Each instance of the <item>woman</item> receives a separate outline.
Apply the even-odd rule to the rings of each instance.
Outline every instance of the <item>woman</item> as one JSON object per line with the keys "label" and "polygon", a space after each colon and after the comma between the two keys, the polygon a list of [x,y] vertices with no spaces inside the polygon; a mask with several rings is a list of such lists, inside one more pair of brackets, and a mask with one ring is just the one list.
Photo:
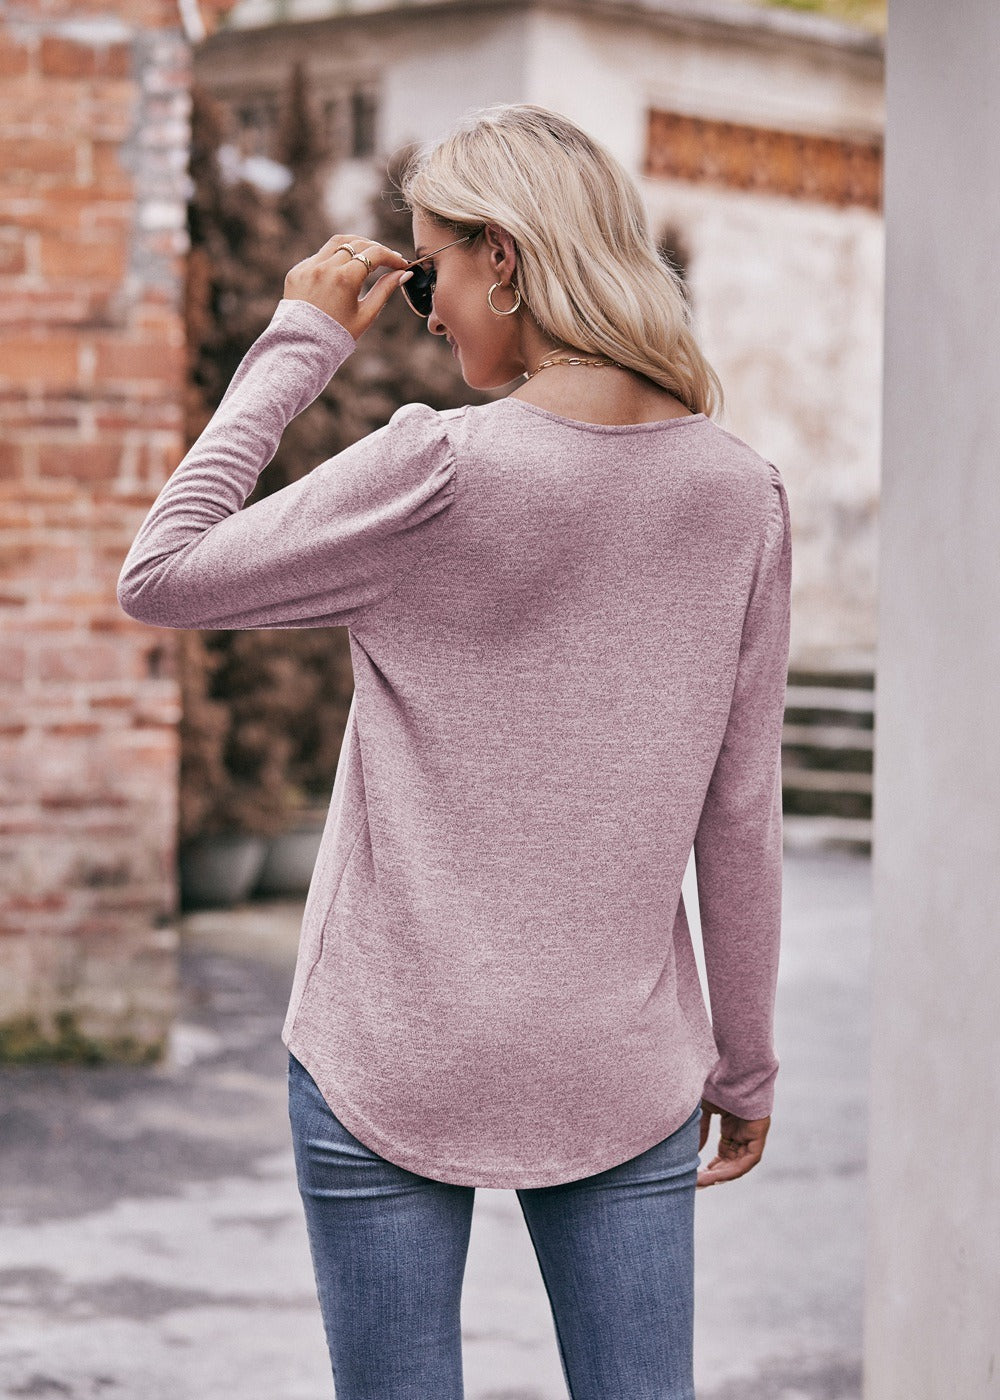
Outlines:
{"label": "woman", "polygon": [[[156,500],[123,565],[118,598],[129,615],[159,626],[197,628],[348,627],[356,687],[306,911],[285,1031],[296,1163],[339,1400],[461,1400],[460,1295],[476,1185],[516,1189],[550,1297],[566,1382],[573,1400],[690,1400],[692,1383],[694,1190],[744,1175],[762,1157],[778,1064],[771,1039],[781,905],[780,739],[788,652],[790,541],[786,494],[777,469],[712,421],[719,383],[694,342],[678,281],[655,254],[636,187],[614,157],[571,122],[532,103],[477,111],[412,161],[403,182],[418,257],[414,261],[361,235],[339,235],[290,271],[274,320],[245,357],[217,413]],[[283,490],[241,510],[288,421],[314,399],[400,286],[432,334],[448,337],[470,387],[523,383],[505,398],[442,412],[407,403],[384,426]],[[712,1021],[703,1001],[680,885],[693,844]],[[698,1171],[714,1113],[722,1124],[717,1155]]]}

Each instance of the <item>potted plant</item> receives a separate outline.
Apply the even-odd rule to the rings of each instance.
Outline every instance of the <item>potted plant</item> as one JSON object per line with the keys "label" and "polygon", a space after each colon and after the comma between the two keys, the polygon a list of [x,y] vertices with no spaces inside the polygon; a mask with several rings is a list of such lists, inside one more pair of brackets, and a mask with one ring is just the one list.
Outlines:
{"label": "potted plant", "polygon": [[288,898],[304,896],[308,892],[329,808],[329,794],[311,799],[304,789],[289,784],[288,795],[288,825],[269,839],[265,856],[252,890],[254,898]]}
{"label": "potted plant", "polygon": [[230,904],[251,897],[288,897],[305,895],[318,851],[353,689],[347,633],[340,628],[185,632],[181,650],[182,700],[180,786],[180,864],[182,907]]}
{"label": "potted plant", "polygon": [[178,827],[178,864],[181,908],[230,905],[246,898],[258,876],[266,854],[269,822],[262,826],[250,785],[234,776],[225,762],[232,715],[225,702],[212,697],[213,680],[222,656],[206,644],[205,633],[184,630],[179,638],[179,667],[182,701]]}

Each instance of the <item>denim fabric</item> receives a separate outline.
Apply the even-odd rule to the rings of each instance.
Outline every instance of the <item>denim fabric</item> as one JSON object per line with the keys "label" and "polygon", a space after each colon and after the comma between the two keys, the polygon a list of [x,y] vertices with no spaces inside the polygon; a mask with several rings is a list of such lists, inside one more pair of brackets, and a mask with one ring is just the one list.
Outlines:
{"label": "denim fabric", "polygon": [[[289,1055],[289,1107],[298,1178],[338,1400],[463,1400],[460,1302],[476,1188],[425,1178],[384,1159],[353,1136],[331,1111],[308,1071]],[[576,1181],[516,1191],[550,1301],[562,1367],[571,1400],[694,1400],[693,1371],[694,1206],[701,1101],[684,1123],[663,1141],[624,1163]]]}

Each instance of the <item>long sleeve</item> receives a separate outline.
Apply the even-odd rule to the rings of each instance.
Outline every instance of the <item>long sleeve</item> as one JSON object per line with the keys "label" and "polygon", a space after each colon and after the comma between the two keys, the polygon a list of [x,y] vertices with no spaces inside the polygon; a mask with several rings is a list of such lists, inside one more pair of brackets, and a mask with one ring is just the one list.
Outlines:
{"label": "long sleeve", "polygon": [[387,598],[428,545],[427,524],[450,504],[455,492],[455,465],[442,417],[429,406],[414,402],[398,409],[386,425],[326,461],[294,483],[243,509],[260,473],[272,459],[286,425],[317,397],[357,343],[341,324],[308,302],[282,299],[271,322],[244,357],[212,419],[161,490],[124,559],[117,587],[118,602],[127,615],[149,624],[173,628],[242,629],[348,625]]}
{"label": "long sleeve", "polygon": [[773,490],[763,546],[745,616],[737,673],[727,725],[693,843],[703,944],[713,1029],[720,1057],[704,1085],[704,1098],[745,1119],[770,1115],[778,1063],[773,1044],[773,1020],[780,937],[782,881],[782,816],[781,735],[786,690],[790,624],[791,540],[787,496],[778,470],[769,463]]}

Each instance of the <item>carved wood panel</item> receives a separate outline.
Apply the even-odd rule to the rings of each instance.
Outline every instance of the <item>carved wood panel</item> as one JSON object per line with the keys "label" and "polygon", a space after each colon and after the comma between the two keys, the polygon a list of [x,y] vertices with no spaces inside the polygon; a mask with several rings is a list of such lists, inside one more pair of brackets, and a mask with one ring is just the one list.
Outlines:
{"label": "carved wood panel", "polygon": [[877,210],[881,208],[882,138],[838,138],[804,134],[649,109],[644,174],[821,201],[843,206],[858,205]]}

